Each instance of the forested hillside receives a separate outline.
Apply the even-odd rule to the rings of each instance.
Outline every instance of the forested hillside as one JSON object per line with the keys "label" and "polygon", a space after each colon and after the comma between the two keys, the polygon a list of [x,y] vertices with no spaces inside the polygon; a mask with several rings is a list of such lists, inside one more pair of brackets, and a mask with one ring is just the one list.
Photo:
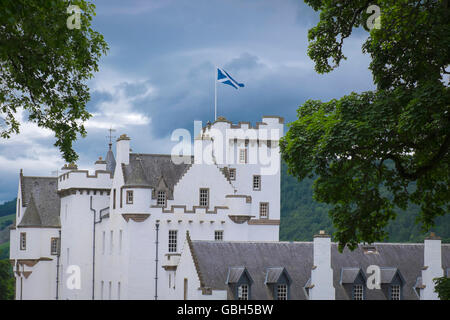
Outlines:
{"label": "forested hillside", "polygon": [[[331,220],[328,215],[328,206],[314,201],[312,186],[314,181],[308,178],[299,183],[297,179],[287,174],[287,167],[283,162],[282,166],[281,189],[281,217],[280,240],[285,241],[311,241],[314,235],[320,230],[325,230],[330,233],[334,231]],[[419,209],[412,205],[406,212],[402,211],[398,211],[396,220],[392,221],[387,228],[389,235],[388,242],[422,242],[426,235],[421,232],[420,225],[414,224]],[[445,216],[436,219],[436,225],[433,231],[442,238],[443,242],[450,242],[450,213]]]}

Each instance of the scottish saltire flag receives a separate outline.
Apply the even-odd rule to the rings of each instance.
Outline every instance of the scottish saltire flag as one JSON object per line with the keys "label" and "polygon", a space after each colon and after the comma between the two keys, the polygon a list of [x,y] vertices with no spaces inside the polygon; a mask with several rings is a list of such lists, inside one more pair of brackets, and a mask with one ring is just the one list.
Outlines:
{"label": "scottish saltire flag", "polygon": [[224,70],[220,68],[217,68],[217,81],[223,83],[223,84],[227,84],[237,89],[240,87],[244,87],[244,85],[243,83],[239,83],[235,80]]}

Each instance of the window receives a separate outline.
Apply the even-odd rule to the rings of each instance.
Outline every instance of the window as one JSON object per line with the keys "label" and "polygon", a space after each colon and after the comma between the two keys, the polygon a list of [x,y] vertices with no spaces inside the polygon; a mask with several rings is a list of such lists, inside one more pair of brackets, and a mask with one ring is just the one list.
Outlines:
{"label": "window", "polygon": [[244,284],[238,287],[238,300],[248,300],[249,294],[248,285]]}
{"label": "window", "polygon": [[59,251],[59,238],[51,238],[51,255],[58,255]]}
{"label": "window", "polygon": [[113,209],[117,208],[116,207],[116,189],[114,189],[113,192]]}
{"label": "window", "polygon": [[168,251],[171,252],[177,252],[177,230],[169,230],[169,236]]}
{"label": "window", "polygon": [[111,300],[112,296],[112,283],[113,282],[109,281],[109,289],[108,296],[108,300]]}
{"label": "window", "polygon": [[245,149],[240,149],[239,152],[239,162],[242,163],[247,163],[247,150]]}
{"label": "window", "polygon": [[121,296],[120,298],[121,290],[121,282],[118,282],[117,293],[117,300],[120,300]]}
{"label": "window", "polygon": [[216,230],[214,233],[214,237],[215,241],[223,241],[223,230]]}
{"label": "window", "polygon": [[253,178],[253,190],[257,191],[261,190],[261,176],[259,175],[254,175]]}
{"label": "window", "polygon": [[26,250],[26,233],[20,233],[20,250]]}
{"label": "window", "polygon": [[127,197],[126,195],[126,200],[127,204],[133,204],[133,191],[127,191],[126,193]]}
{"label": "window", "polygon": [[260,219],[268,219],[269,215],[269,203],[266,203],[262,202],[261,204],[260,202]]}
{"label": "window", "polygon": [[200,191],[199,205],[203,207],[208,207],[209,203],[209,189],[205,188],[201,188]]}
{"label": "window", "polygon": [[361,285],[354,285],[353,288],[353,300],[363,300],[364,298],[363,286]]}
{"label": "window", "polygon": [[391,300],[401,300],[401,289],[400,285],[392,285],[391,288]]}
{"label": "window", "polygon": [[229,171],[229,176],[230,180],[236,180],[236,169],[234,168],[230,168]]}
{"label": "window", "polygon": [[166,192],[164,191],[158,191],[157,198],[157,206],[166,207]]}
{"label": "window", "polygon": [[281,284],[277,286],[277,299],[280,300],[287,300],[287,285],[285,284]]}
{"label": "window", "polygon": [[104,281],[101,281],[101,300],[105,299],[104,298]]}

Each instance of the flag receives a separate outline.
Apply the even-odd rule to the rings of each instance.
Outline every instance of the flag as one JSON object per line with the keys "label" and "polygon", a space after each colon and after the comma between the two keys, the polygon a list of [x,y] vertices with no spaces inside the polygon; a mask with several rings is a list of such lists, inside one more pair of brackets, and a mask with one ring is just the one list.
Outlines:
{"label": "flag", "polygon": [[231,86],[237,89],[240,87],[244,87],[244,85],[243,83],[239,83],[235,80],[224,70],[220,68],[217,68],[217,81]]}

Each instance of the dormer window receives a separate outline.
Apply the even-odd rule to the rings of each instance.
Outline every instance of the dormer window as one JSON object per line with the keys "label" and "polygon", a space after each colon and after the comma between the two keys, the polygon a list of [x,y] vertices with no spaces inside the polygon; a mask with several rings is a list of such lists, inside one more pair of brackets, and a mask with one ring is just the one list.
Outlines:
{"label": "dormer window", "polygon": [[251,288],[253,281],[250,275],[245,267],[229,267],[228,272],[226,283],[229,287],[229,291],[233,299],[240,300],[251,300]]}
{"label": "dormer window", "polygon": [[403,297],[402,291],[403,285],[406,283],[403,277],[398,268],[393,268],[385,267],[380,269],[381,283],[381,288],[387,299],[392,300],[402,300],[402,295]]}
{"label": "dormer window", "polygon": [[166,192],[164,191],[158,191],[157,198],[157,206],[166,207]]}
{"label": "dormer window", "polygon": [[292,281],[287,271],[284,267],[272,267],[267,269],[266,274],[265,283],[269,288],[272,293],[274,300],[289,300],[289,288]]}
{"label": "dormer window", "polygon": [[341,276],[340,283],[344,288],[349,298],[353,300],[364,300],[366,292],[365,291],[366,276],[365,275],[360,268],[344,267],[341,271]]}

